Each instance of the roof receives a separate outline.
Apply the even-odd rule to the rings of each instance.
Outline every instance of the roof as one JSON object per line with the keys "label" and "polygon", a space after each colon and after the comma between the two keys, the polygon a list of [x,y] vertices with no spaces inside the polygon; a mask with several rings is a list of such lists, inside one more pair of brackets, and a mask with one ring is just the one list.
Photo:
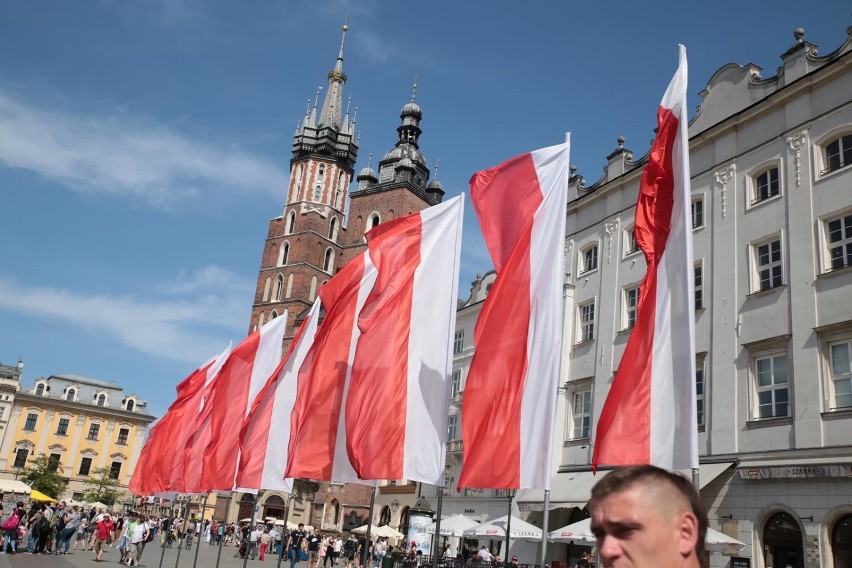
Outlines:
{"label": "roof", "polygon": [[72,374],[62,374],[60,375],[51,375],[48,380],[53,377],[77,383],[83,383],[91,385],[122,390],[122,388],[118,386],[113,382],[109,382],[96,379],[80,375]]}

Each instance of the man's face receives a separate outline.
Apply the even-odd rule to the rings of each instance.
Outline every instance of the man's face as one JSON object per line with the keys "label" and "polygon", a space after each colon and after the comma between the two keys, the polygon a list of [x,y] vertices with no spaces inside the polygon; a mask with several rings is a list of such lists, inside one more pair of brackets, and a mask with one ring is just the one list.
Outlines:
{"label": "man's face", "polygon": [[634,486],[593,503],[591,528],[597,539],[598,549],[604,567],[623,568],[665,568],[684,565],[685,558],[695,546],[697,527],[690,533],[689,527],[691,523],[684,516],[692,517],[692,513],[677,513],[676,505],[672,504],[670,495],[665,495],[652,487]]}

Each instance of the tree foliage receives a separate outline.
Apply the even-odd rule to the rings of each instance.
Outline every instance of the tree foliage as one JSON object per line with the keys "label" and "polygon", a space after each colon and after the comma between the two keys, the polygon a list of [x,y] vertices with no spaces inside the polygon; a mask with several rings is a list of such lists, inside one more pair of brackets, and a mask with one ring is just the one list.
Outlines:
{"label": "tree foliage", "polygon": [[22,470],[20,476],[22,480],[33,488],[55,499],[59,499],[65,491],[67,480],[63,479],[58,472],[58,463],[45,454],[41,454],[31,460],[31,465]]}
{"label": "tree foliage", "polygon": [[88,486],[84,492],[83,497],[85,501],[90,502],[98,501],[109,506],[114,505],[119,499],[123,493],[117,480],[110,477],[110,469],[106,467],[101,467],[92,471],[89,478],[84,483]]}

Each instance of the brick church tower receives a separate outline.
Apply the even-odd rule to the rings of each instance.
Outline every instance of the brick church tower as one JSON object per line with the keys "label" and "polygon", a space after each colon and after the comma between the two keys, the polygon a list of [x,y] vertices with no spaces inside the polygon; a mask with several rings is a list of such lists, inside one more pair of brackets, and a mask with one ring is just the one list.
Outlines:
{"label": "brick church tower", "polygon": [[[430,171],[419,145],[422,110],[416,102],[416,83],[410,101],[401,110],[396,143],[380,162],[378,175],[370,165],[362,169],[357,177],[357,188],[348,194],[359,147],[355,132],[355,116],[350,119],[349,106],[343,111],[343,87],[347,78],[343,68],[343,52],[347,28],[344,24],[342,41],[334,69],[328,75],[329,84],[321,110],[318,114],[319,93],[297,128],[293,143],[287,199],[282,216],[271,219],[264,246],[249,327],[249,332],[287,311],[289,320],[285,336],[285,345],[291,340],[300,321],[315,299],[318,288],[328,281],[336,271],[367,248],[363,234],[376,225],[441,202],[445,191],[437,179],[429,182]],[[349,205],[348,217],[343,216],[348,199]]]}

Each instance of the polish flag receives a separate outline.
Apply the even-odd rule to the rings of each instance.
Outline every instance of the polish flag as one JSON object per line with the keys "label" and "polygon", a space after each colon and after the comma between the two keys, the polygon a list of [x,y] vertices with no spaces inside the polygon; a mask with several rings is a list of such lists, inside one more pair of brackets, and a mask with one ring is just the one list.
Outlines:
{"label": "polish flag", "polygon": [[194,371],[176,387],[176,398],[166,413],[151,430],[136,465],[130,484],[131,492],[140,495],[149,495],[165,491],[171,484],[173,470],[183,467],[183,450],[186,440],[182,436],[186,430],[186,426],[193,416],[203,389],[217,374],[232,350],[230,346]]}
{"label": "polish flag", "polygon": [[565,216],[569,170],[569,144],[562,144],[515,157],[493,168],[476,173],[471,179],[471,196],[497,275],[477,321],[474,333],[476,349],[465,386],[462,413],[464,452],[459,487],[498,488],[550,488],[552,440],[562,344]]}
{"label": "polish flag", "polygon": [[236,482],[237,490],[250,491],[264,489],[292,492],[292,479],[284,477],[287,461],[287,446],[282,442],[290,439],[290,419],[296,396],[296,385],[298,372],[315,337],[319,319],[320,303],[317,299],[298,331],[287,353],[256,398],[240,433],[240,465],[238,469]]}
{"label": "polish flag", "polygon": [[201,471],[200,479],[187,476],[187,484],[194,489],[187,492],[208,492],[212,490],[233,490],[238,460],[239,438],[240,429],[257,395],[277,366],[282,357],[283,340],[287,319],[287,311],[283,315],[270,321],[253,333],[234,349],[208,390],[199,421],[198,438],[186,457],[191,458],[193,467],[187,467],[187,474],[197,472],[199,463]]}
{"label": "polish flag", "polygon": [[688,127],[686,107],[687,69],[686,49],[680,45],[680,65],[663,98],[657,113],[658,131],[642,176],[635,217],[636,241],[643,251],[647,262],[647,271],[640,290],[636,323],[612,383],[597,425],[592,464],[594,469],[601,465],[651,464],[668,469],[698,468],[694,343],[694,295],[692,237],[689,206],[691,202],[688,154]]}
{"label": "polish flag", "polygon": [[455,321],[463,195],[446,202],[378,226],[367,234],[368,250],[348,264],[318,292],[327,315],[299,372],[297,395],[292,417],[287,476],[340,481],[407,478],[437,484],[443,480],[451,350]]}

